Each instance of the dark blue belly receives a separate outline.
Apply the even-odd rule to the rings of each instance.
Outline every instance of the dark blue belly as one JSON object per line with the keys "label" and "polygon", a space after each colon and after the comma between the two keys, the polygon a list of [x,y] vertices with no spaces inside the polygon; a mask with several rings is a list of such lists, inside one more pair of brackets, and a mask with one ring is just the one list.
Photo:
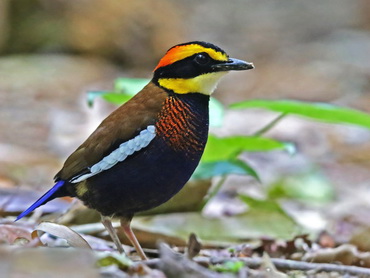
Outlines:
{"label": "dark blue belly", "polygon": [[132,156],[108,170],[88,179],[87,183],[88,189],[87,193],[81,198],[88,206],[97,210],[104,215],[128,215],[155,207],[167,201],[181,189],[189,179],[197,166],[202,153],[197,153],[190,156],[182,152],[176,152],[167,147],[165,142],[160,138],[155,138],[149,148]]}

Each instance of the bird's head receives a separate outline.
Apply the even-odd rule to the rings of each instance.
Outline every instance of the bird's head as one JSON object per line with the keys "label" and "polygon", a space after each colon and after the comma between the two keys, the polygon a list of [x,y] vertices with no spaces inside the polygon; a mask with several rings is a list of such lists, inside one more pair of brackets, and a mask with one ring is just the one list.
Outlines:
{"label": "bird's head", "polygon": [[153,82],[159,86],[178,94],[197,93],[201,93],[207,95],[211,95],[215,89],[220,78],[225,75],[228,71],[235,70],[246,70],[254,68],[253,64],[240,60],[231,58],[220,48],[210,43],[195,41],[177,45],[169,49],[165,55],[160,61],[154,70]]}

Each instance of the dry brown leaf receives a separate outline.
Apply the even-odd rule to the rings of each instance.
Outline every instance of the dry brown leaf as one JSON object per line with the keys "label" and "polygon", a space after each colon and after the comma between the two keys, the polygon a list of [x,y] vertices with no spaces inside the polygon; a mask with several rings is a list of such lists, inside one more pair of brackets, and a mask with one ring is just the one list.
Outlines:
{"label": "dry brown leaf", "polygon": [[370,236],[369,238],[370,231],[370,227],[366,227],[361,229],[360,229],[354,233],[349,241],[349,243],[355,245],[359,250],[364,251],[370,251]]}
{"label": "dry brown leaf", "polygon": [[346,265],[354,265],[366,267],[370,267],[370,252],[359,252],[355,245],[347,244],[343,244],[343,245],[333,248],[320,249],[314,252],[306,253],[302,258],[303,261],[306,261],[318,263],[340,263]]}
{"label": "dry brown leaf", "polygon": [[74,247],[85,248],[91,249],[91,247],[88,243],[81,235],[69,228],[65,226],[54,223],[48,222],[41,222],[35,229],[35,230],[40,231],[51,234],[58,237],[62,238],[66,240],[70,246]]}
{"label": "dry brown leaf", "polygon": [[202,247],[202,244],[198,241],[197,236],[193,233],[191,233],[189,237],[187,248],[186,250],[186,254],[188,259],[192,259],[194,257],[198,255]]}
{"label": "dry brown leaf", "polygon": [[5,242],[9,244],[13,244],[15,240],[20,239],[18,238],[23,238],[29,241],[31,241],[31,230],[24,227],[22,227],[15,225],[1,224],[0,227],[0,240],[1,242]]}
{"label": "dry brown leaf", "polygon": [[261,272],[263,272],[263,277],[270,278],[284,278],[288,277],[287,275],[282,272],[278,271],[277,269],[271,260],[271,259],[267,253],[264,253],[262,259],[262,263],[260,269]]}

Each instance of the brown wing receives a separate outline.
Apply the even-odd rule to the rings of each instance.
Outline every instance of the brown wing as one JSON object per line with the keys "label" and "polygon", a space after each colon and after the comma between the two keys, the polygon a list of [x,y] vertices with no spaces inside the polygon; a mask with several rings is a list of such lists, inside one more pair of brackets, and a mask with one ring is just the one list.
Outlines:
{"label": "brown wing", "polygon": [[59,171],[55,177],[56,180],[69,180],[89,167],[100,161],[113,147],[133,138],[137,134],[148,126],[155,123],[159,113],[168,94],[162,89],[150,82],[143,90],[108,116],[77,150],[70,155],[65,162],[63,168]]}

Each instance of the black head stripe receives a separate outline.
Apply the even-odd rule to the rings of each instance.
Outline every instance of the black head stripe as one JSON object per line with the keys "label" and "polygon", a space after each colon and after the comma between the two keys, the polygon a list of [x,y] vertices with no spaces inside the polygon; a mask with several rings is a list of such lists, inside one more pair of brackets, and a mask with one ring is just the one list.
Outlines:
{"label": "black head stripe", "polygon": [[[154,73],[154,81],[160,78],[192,78],[198,76],[202,74],[213,72],[212,66],[221,62],[214,60],[205,52],[197,53],[182,60],[176,62],[172,64],[157,69]],[[204,64],[199,64],[196,60],[196,56],[200,54],[206,56],[210,61]]]}

